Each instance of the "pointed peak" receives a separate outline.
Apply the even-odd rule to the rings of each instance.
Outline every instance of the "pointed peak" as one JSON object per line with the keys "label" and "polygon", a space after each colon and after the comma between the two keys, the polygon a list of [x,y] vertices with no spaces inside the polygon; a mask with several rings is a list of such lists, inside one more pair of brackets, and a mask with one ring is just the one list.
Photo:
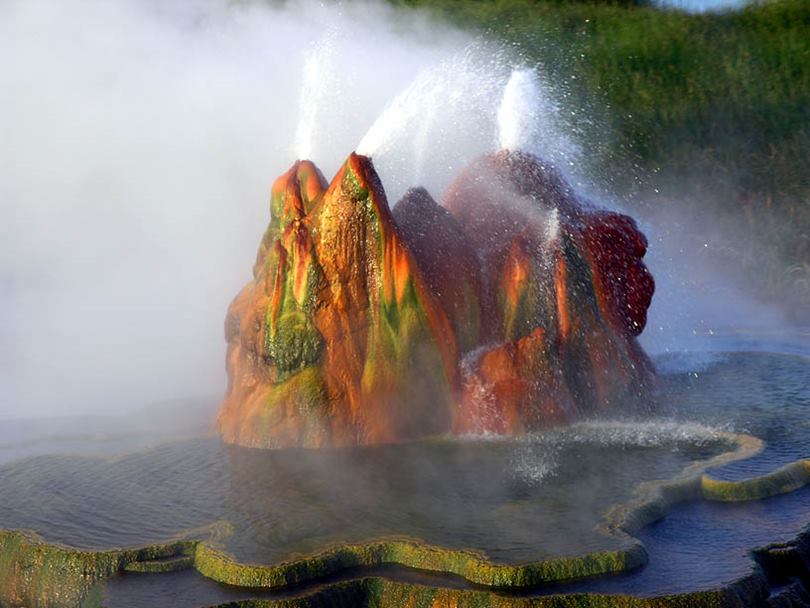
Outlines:
{"label": "pointed peak", "polygon": [[299,185],[300,193],[307,211],[311,208],[313,201],[321,195],[328,185],[322,173],[312,161],[308,160],[302,160],[297,162],[296,175]]}
{"label": "pointed peak", "polygon": [[286,193],[296,179],[298,169],[302,161],[296,160],[289,169],[278,177],[276,179],[273,183],[271,190],[272,196],[282,195]]}
{"label": "pointed peak", "polygon": [[275,180],[271,189],[272,197],[296,198],[302,203],[302,210],[311,206],[312,201],[320,195],[327,185],[322,173],[312,161],[306,160],[296,160],[290,168]]}
{"label": "pointed peak", "polygon": [[422,186],[409,188],[394,207],[393,214],[397,225],[404,228],[412,237],[414,233],[429,231],[441,234],[443,239],[449,238],[448,233],[458,234],[459,238],[463,238],[462,230],[453,216],[433,198],[429,192]]}
{"label": "pointed peak", "polygon": [[373,172],[373,164],[371,158],[368,156],[352,152],[347,159],[347,163],[353,170],[358,171],[369,167]]}
{"label": "pointed peak", "polygon": [[316,199],[320,197],[326,185],[325,179],[315,164],[307,160],[298,160],[291,166],[289,170],[276,179],[271,190],[271,226],[276,234],[280,234],[291,222],[304,218],[312,208]]}
{"label": "pointed peak", "polygon": [[414,213],[422,213],[430,215],[435,215],[443,211],[446,213],[437,202],[423,186],[409,188],[395,205],[396,213],[410,215]]}
{"label": "pointed peak", "polygon": [[381,181],[370,158],[353,152],[351,153],[346,162],[346,167],[355,177],[358,181],[358,185],[365,189],[367,188],[372,190],[376,193],[383,193]]}
{"label": "pointed peak", "polygon": [[352,198],[357,200],[370,198],[379,209],[385,213],[389,213],[387,198],[380,178],[376,171],[370,158],[353,152],[349,156],[333,178],[328,188],[330,192],[336,189],[342,190]]}

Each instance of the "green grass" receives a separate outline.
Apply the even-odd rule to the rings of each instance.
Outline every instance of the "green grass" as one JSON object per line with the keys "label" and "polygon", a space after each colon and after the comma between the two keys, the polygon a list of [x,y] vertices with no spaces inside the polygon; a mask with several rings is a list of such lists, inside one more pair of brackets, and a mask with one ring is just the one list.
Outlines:
{"label": "green grass", "polygon": [[810,0],[776,0],[739,11],[697,15],[662,10],[626,1],[484,0],[391,0],[394,4],[429,11],[438,18],[519,46],[528,63],[537,63],[553,82],[564,83],[574,106],[594,119],[577,125],[591,167],[610,170],[609,189],[650,205],[661,205],[674,198],[696,214],[707,213],[727,227],[733,263],[751,286],[779,301],[791,301],[794,312],[810,314]]}

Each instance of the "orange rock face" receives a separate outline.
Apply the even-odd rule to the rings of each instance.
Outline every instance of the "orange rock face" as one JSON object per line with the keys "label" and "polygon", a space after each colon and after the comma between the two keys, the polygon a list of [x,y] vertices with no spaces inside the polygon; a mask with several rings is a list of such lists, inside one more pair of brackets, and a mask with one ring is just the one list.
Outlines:
{"label": "orange rock face", "polygon": [[643,328],[655,284],[642,261],[647,242],[630,217],[584,206],[556,170],[523,153],[501,152],[476,161],[455,180],[439,206],[423,188],[409,191],[390,213],[380,181],[367,157],[352,155],[328,186],[317,168],[308,161],[298,162],[273,185],[270,224],[261,242],[254,269],[254,278],[231,303],[226,322],[228,390],[217,421],[224,440],[254,447],[335,446],[400,441],[447,432],[516,434],[568,421],[585,413],[640,400],[653,381],[653,369],[635,339]]}
{"label": "orange rock face", "polygon": [[255,278],[231,304],[226,322],[229,386],[217,423],[225,441],[256,447],[335,446],[390,442],[441,433],[449,427],[457,385],[457,356],[454,334],[445,312],[431,295],[411,252],[404,244],[394,223],[378,178],[367,158],[352,154],[327,188],[312,163],[298,163],[274,184],[271,208],[276,212],[262,241],[254,272]]}

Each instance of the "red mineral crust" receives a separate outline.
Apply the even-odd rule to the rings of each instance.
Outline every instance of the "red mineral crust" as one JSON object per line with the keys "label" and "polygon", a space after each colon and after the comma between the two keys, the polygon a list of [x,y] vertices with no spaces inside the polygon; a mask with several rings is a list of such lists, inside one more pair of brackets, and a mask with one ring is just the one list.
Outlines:
{"label": "red mineral crust", "polygon": [[655,284],[642,261],[647,241],[629,217],[607,211],[589,209],[555,169],[526,153],[503,151],[480,159],[460,174],[445,194],[444,205],[455,218],[483,261],[482,313],[487,336],[493,344],[484,346],[475,359],[466,362],[464,391],[454,417],[454,432],[476,432],[517,433],[564,421],[596,410],[638,403],[652,383],[654,370],[635,339],[643,328]]}
{"label": "red mineral crust", "polygon": [[450,318],[457,338],[459,349],[462,353],[476,348],[480,343],[480,298],[481,288],[480,263],[476,254],[468,242],[458,222],[430,196],[424,188],[413,188],[407,192],[394,208],[394,219],[425,277],[429,287]]}
{"label": "red mineral crust", "polygon": [[529,154],[502,151],[475,161],[450,185],[441,207],[423,188],[410,190],[390,213],[382,187],[369,159],[352,154],[328,186],[312,162],[298,162],[272,186],[271,221],[261,243],[254,268],[254,278],[231,303],[226,322],[228,388],[217,425],[226,441],[255,447],[338,446],[400,441],[449,432],[516,434],[568,421],[588,412],[640,403],[653,381],[652,367],[635,339],[644,326],[655,283],[642,262],[647,242],[630,217],[585,206],[558,172]]}

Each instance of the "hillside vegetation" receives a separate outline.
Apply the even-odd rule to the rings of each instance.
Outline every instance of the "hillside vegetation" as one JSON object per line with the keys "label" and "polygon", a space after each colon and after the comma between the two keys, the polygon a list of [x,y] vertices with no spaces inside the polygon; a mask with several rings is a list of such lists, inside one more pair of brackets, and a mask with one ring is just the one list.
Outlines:
{"label": "hillside vegetation", "polygon": [[807,321],[810,314],[810,0],[777,0],[726,13],[690,14],[622,1],[484,0],[401,0],[393,3],[429,12],[455,24],[517,45],[528,62],[536,62],[547,76],[565,84],[575,107],[585,107],[592,120],[578,124],[590,160],[600,168],[610,167],[614,191],[641,205],[686,205],[687,211],[710,216],[727,229],[726,256],[747,284],[765,297],[785,303],[797,319]]}

